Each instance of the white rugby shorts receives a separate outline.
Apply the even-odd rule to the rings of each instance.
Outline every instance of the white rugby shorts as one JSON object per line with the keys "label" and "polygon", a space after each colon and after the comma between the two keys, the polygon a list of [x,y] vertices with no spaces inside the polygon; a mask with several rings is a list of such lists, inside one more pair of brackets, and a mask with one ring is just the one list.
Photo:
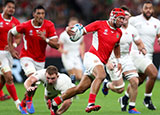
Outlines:
{"label": "white rugby shorts", "polygon": [[[3,75],[2,71],[4,71],[5,72],[11,71],[12,65],[14,64],[12,63],[13,62],[13,59],[11,55],[8,51],[3,51],[3,50],[0,51],[0,63],[2,64],[0,66],[1,69],[0,69],[0,74]],[[1,71],[1,70],[3,70]]]}
{"label": "white rugby shorts", "polygon": [[92,53],[88,52],[86,54],[85,52],[83,64],[85,68],[85,70],[84,74],[87,75],[91,76],[93,72],[94,67],[98,65],[100,65],[104,66],[104,65],[97,56]]}
{"label": "white rugby shorts", "polygon": [[61,57],[62,61],[64,67],[67,71],[72,69],[75,68],[81,70],[83,70],[82,60],[81,60],[80,56],[76,55],[72,54],[74,55],[62,55],[62,59]]}
{"label": "white rugby shorts", "polygon": [[144,73],[147,67],[151,64],[153,64],[151,59],[149,57],[145,56],[141,53],[136,52],[132,51],[130,54],[133,62],[138,72]]}
{"label": "white rugby shorts", "polygon": [[38,70],[44,69],[45,65],[45,62],[37,62],[32,59],[33,58],[28,57],[24,57],[20,59],[20,61],[22,68],[24,71],[26,76],[27,76],[32,73],[36,72]]}

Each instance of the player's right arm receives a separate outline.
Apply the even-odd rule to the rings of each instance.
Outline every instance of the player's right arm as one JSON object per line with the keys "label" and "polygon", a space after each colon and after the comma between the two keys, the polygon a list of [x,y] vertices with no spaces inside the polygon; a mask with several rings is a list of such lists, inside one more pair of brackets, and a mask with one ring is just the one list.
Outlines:
{"label": "player's right arm", "polygon": [[37,78],[31,75],[32,76],[28,77],[26,81],[24,82],[24,86],[28,92],[34,91],[37,87],[38,86],[31,86],[34,84],[38,81]]}

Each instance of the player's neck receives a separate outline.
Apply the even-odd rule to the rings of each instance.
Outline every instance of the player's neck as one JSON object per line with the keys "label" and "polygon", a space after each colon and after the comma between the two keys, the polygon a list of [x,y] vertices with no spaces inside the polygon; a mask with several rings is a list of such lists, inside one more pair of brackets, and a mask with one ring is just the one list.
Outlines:
{"label": "player's neck", "polygon": [[110,26],[111,29],[116,29],[113,23],[109,21],[107,21],[109,26]]}
{"label": "player's neck", "polygon": [[128,26],[128,24],[124,24],[123,26],[122,24],[122,28],[126,29]]}
{"label": "player's neck", "polygon": [[34,18],[33,21],[34,26],[42,26],[43,22],[41,23],[37,22]]}
{"label": "player's neck", "polygon": [[11,17],[13,17],[4,13],[2,13],[2,16],[4,19],[11,20]]}

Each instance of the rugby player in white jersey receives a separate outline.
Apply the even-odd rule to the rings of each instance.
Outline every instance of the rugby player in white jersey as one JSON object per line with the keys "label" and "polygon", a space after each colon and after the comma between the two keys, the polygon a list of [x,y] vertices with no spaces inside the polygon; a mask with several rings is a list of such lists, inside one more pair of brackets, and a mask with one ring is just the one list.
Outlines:
{"label": "rugby player in white jersey", "polygon": [[[72,81],[75,82],[74,76],[76,79],[77,80],[81,80],[81,79],[83,72],[83,67],[81,58],[82,59],[83,59],[85,50],[85,44],[83,38],[83,37],[77,41],[76,42],[72,42],[70,39],[70,37],[67,33],[66,31],[65,31],[61,33],[59,39],[60,46],[59,50],[62,54],[62,62],[67,72],[71,77]],[[74,17],[71,17],[69,20],[68,25],[71,26],[72,26],[78,23],[79,22],[78,18]]]}
{"label": "rugby player in white jersey", "polygon": [[63,102],[61,107],[58,110],[58,107],[56,112],[54,112],[51,105],[52,101],[52,99],[58,95],[59,93],[63,94],[66,90],[74,86],[75,86],[71,81],[69,77],[65,74],[58,73],[58,69],[54,66],[50,65],[52,66],[49,66],[45,69],[39,70],[33,74],[25,81],[24,85],[28,93],[33,91],[36,90],[37,86],[34,86],[32,85],[38,81],[39,81],[43,82],[45,89],[45,99],[48,106],[48,109],[50,109],[51,115],[60,115],[66,111],[70,106],[72,102],[71,103],[71,99],[68,99]]}
{"label": "rugby player in white jersey", "polygon": [[[128,24],[128,21],[131,15],[130,16],[129,10],[127,7],[123,6],[124,7],[120,7],[125,11],[125,17],[124,22],[121,28],[123,34],[120,40],[120,49],[121,57],[119,60],[122,65],[122,73],[119,71],[117,71],[117,65],[118,63],[115,57],[113,52],[111,57],[109,61],[106,66],[108,72],[111,78],[112,82],[109,82],[105,80],[104,83],[102,90],[105,96],[106,95],[108,94],[108,91],[106,90],[110,89],[115,92],[120,93],[122,93],[124,89],[124,85],[122,75],[123,74],[125,78],[129,81],[130,89],[129,93],[130,97],[129,107],[128,112],[132,114],[137,114],[141,113],[137,111],[135,107],[135,104],[138,91],[138,84],[139,82],[138,77],[139,77],[133,62],[129,54],[129,49],[132,42],[133,40],[141,53],[146,54],[146,50],[145,50],[143,42],[141,40],[137,31],[132,25]],[[123,112],[123,109],[122,110]]]}
{"label": "rugby player in white jersey", "polygon": [[[153,6],[151,2],[149,1],[148,1],[144,3],[142,10],[142,14],[139,15],[134,17],[131,17],[129,21],[131,25],[132,25],[138,30],[140,37],[144,44],[147,51],[147,53],[145,56],[141,54],[139,54],[139,52],[137,49],[137,48],[133,42],[133,44],[131,50],[131,54],[130,52],[133,61],[139,73],[139,85],[141,85],[148,75],[148,78],[146,82],[146,87],[144,97],[145,95],[144,101],[145,102],[143,102],[146,107],[151,110],[156,110],[156,108],[153,104],[151,99],[152,93],[153,88],[158,74],[158,72],[156,68],[152,62],[153,53],[154,51],[153,46],[154,48],[154,42],[157,36],[159,39],[160,35],[160,21],[152,16],[153,12]],[[129,98],[128,97],[128,93],[126,92],[122,99],[123,103],[125,103],[124,106],[126,106]]]}

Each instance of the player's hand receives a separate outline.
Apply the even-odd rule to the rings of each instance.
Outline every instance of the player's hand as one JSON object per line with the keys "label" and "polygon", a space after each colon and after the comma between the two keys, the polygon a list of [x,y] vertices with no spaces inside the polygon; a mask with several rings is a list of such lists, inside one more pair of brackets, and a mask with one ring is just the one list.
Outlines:
{"label": "player's hand", "polygon": [[116,65],[108,61],[108,63],[106,65],[108,69],[112,71]]}
{"label": "player's hand", "polygon": [[32,86],[28,88],[27,87],[27,92],[31,92],[37,89],[37,86],[33,86],[35,87]]}
{"label": "player's hand", "polygon": [[17,59],[19,59],[19,55],[18,51],[17,51],[14,49],[12,49],[8,48],[8,49],[10,52],[12,56],[13,57]]}
{"label": "player's hand", "polygon": [[67,32],[69,36],[71,36],[75,35],[75,32],[72,30],[73,26],[67,26],[66,28],[66,32]]}
{"label": "player's hand", "polygon": [[141,51],[143,55],[146,55],[147,52],[145,48],[144,47]]}
{"label": "player's hand", "polygon": [[37,33],[39,37],[40,37],[44,40],[46,40],[45,32],[39,31]]}
{"label": "player's hand", "polygon": [[122,71],[122,66],[119,62],[117,66],[118,70],[118,71]]}

